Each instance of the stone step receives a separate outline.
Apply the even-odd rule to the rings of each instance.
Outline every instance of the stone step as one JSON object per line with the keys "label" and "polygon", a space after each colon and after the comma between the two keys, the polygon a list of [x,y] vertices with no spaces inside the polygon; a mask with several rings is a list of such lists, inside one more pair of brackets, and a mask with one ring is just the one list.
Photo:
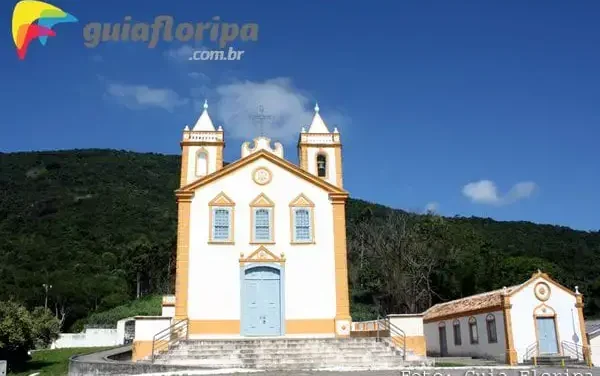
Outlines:
{"label": "stone step", "polygon": [[170,354],[166,355],[161,355],[156,358],[161,359],[193,359],[210,361],[211,360],[233,360],[242,362],[247,361],[266,361],[299,360],[308,359],[331,360],[338,360],[342,361],[351,360],[356,360],[361,359],[366,361],[389,360],[403,360],[400,356],[390,354],[386,355],[373,356],[369,354],[325,354],[321,355],[313,354],[300,354],[281,356],[273,356],[269,354],[246,356],[216,356],[195,355],[179,354]]}
{"label": "stone step", "polygon": [[165,362],[161,364],[180,365],[195,365],[217,369],[234,368],[256,369],[267,370],[309,370],[329,368],[340,368],[342,367],[356,369],[392,369],[401,368],[405,366],[402,362],[375,362],[371,363],[359,362],[330,363],[326,362],[310,361],[305,362],[299,362],[260,364],[246,363],[248,364],[218,363],[208,363],[185,362]]}
{"label": "stone step", "polygon": [[303,347],[299,348],[295,347],[256,347],[254,348],[250,347],[238,348],[216,347],[177,346],[171,346],[169,350],[174,351],[184,350],[188,351],[212,353],[225,352],[243,353],[262,352],[310,352],[333,351],[346,351],[350,352],[355,351],[391,351],[395,348],[387,346],[368,346],[362,347],[358,346],[346,347]]}
{"label": "stone step", "polygon": [[242,354],[238,353],[229,353],[225,352],[215,353],[195,352],[175,350],[167,353],[161,353],[164,354],[168,354],[168,356],[213,358],[218,357],[254,358],[261,357],[294,357],[300,355],[317,357],[318,356],[369,356],[373,357],[390,356],[401,357],[401,354],[390,351],[360,351],[344,352],[334,351],[312,352],[267,352],[245,353]]}
{"label": "stone step", "polygon": [[378,343],[375,338],[345,339],[318,338],[312,339],[292,339],[289,338],[285,339],[266,339],[262,340],[248,339],[230,339],[226,340],[214,339],[192,339],[181,341],[183,343],[214,344],[218,345],[239,344],[243,344],[255,346],[272,343],[277,344],[297,344],[301,343],[306,344],[318,344],[322,343],[333,344],[356,343],[358,344],[371,343]]}

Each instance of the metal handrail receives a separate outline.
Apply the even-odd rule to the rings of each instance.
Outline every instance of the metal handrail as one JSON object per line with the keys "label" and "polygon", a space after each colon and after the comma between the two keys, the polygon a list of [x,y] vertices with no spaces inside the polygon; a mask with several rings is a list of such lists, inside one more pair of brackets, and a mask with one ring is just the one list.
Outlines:
{"label": "metal handrail", "polygon": [[156,356],[160,353],[166,351],[176,343],[183,339],[187,340],[189,337],[189,332],[188,328],[189,324],[189,320],[186,318],[176,322],[167,328],[155,334],[153,337],[152,345],[151,362],[154,363]]}
{"label": "metal handrail", "polygon": [[585,356],[584,354],[585,350],[583,346],[572,342],[566,341],[562,341],[561,344],[562,351],[562,355],[566,356],[573,357],[578,360],[584,360]]}
{"label": "metal handrail", "polygon": [[[406,360],[406,334],[402,329],[395,325],[391,323],[389,317],[383,318],[383,319],[378,316],[377,322],[377,341],[380,341],[381,335],[381,330],[382,326],[385,333],[386,331],[389,336],[393,345],[396,347],[399,345],[402,349],[402,356],[403,360]],[[399,340],[397,339],[401,340],[399,344],[395,343]]]}
{"label": "metal handrail", "polygon": [[532,359],[534,364],[534,366],[537,362],[537,358],[539,354],[539,341],[536,341],[528,346],[527,346],[523,359],[524,360]]}

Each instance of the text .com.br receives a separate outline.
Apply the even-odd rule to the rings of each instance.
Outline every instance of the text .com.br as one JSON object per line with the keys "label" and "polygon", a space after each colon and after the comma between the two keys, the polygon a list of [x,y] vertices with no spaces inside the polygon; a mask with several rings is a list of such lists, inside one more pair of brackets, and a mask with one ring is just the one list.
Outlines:
{"label": "text .com.br", "polygon": [[210,50],[204,49],[194,50],[188,60],[197,61],[223,61],[221,60],[230,61],[241,60],[244,53],[244,51],[234,49],[233,47],[230,47],[226,50]]}

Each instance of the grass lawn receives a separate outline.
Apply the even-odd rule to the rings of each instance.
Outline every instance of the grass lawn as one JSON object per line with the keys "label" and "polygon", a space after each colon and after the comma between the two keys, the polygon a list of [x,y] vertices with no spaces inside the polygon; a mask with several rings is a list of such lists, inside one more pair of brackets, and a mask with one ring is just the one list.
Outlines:
{"label": "grass lawn", "polygon": [[109,348],[97,347],[92,348],[70,348],[50,350],[45,350],[37,351],[32,354],[32,359],[25,364],[22,370],[19,373],[11,372],[7,375],[11,376],[26,376],[34,373],[38,373],[42,376],[64,376],[68,374],[69,358],[74,355],[78,355],[87,354],[104,350]]}

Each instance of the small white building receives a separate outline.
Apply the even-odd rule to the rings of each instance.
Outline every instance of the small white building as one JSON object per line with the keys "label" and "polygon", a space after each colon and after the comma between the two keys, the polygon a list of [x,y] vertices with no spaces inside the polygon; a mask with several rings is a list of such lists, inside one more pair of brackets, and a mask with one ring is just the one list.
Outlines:
{"label": "small white building", "polygon": [[562,355],[581,360],[590,359],[583,315],[583,298],[575,286],[574,292],[554,281],[546,274],[539,271],[522,284],[435,305],[426,311],[424,317],[424,328],[428,354],[432,356],[465,356],[495,359],[513,365],[531,360],[540,356]]}

